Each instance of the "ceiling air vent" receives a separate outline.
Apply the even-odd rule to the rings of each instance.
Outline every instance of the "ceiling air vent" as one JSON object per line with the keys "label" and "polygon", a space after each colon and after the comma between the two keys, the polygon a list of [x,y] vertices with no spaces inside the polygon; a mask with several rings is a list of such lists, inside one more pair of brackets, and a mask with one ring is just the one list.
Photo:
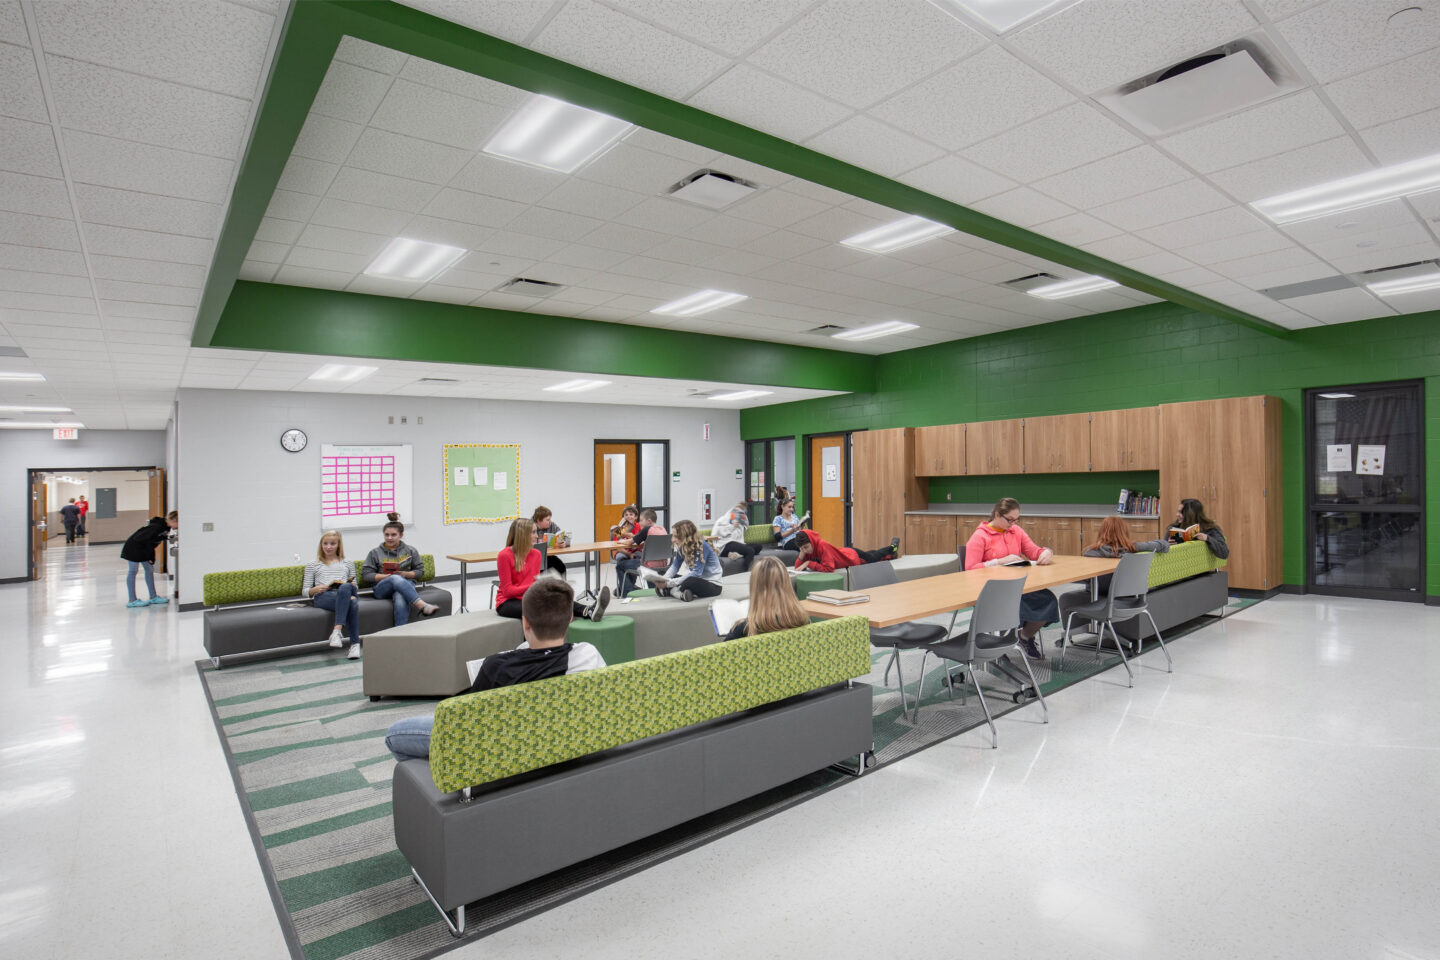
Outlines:
{"label": "ceiling air vent", "polygon": [[456,383],[460,382],[458,379],[433,377],[423,377],[416,382],[421,383],[428,383],[432,384],[445,383]]}
{"label": "ceiling air vent", "polygon": [[1428,272],[1440,264],[1440,260],[1431,259],[1389,266],[1362,271],[1353,276],[1364,278],[1366,282],[1383,279],[1390,279],[1414,273],[1423,273]]}
{"label": "ceiling air vent", "polygon": [[1331,292],[1354,287],[1355,283],[1348,276],[1336,275],[1317,279],[1262,289],[1257,292],[1278,301]]}
{"label": "ceiling air vent", "polygon": [[805,331],[806,334],[826,335],[830,335],[837,331],[845,329],[844,327],[834,324],[824,324]]}
{"label": "ceiling air vent", "polygon": [[759,188],[755,183],[714,170],[702,169],[674,184],[667,192],[669,196],[711,209],[722,209],[754,193]]}
{"label": "ceiling air vent", "polygon": [[546,281],[517,277],[495,288],[496,292],[540,298],[549,297],[563,289],[565,285]]}
{"label": "ceiling air vent", "polygon": [[1061,277],[1044,272],[1038,272],[1032,274],[1006,281],[999,284],[1022,292],[1028,292],[1033,289],[1060,281]]}
{"label": "ceiling air vent", "polygon": [[1303,83],[1262,32],[1231,42],[1095,95],[1098,101],[1148,135],[1159,136],[1238,111],[1300,88]]}

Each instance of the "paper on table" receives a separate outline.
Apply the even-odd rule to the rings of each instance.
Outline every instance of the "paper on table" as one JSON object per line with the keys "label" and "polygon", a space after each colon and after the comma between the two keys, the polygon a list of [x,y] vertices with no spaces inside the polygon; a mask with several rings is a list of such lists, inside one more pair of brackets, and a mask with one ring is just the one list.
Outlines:
{"label": "paper on table", "polygon": [[1364,475],[1384,475],[1385,445],[1357,445],[1357,458],[1356,473]]}
{"label": "paper on table", "polygon": [[496,490],[505,490],[507,487],[507,474],[503,472],[495,472],[493,475],[493,488]]}
{"label": "paper on table", "polygon": [[1335,445],[1327,445],[1327,472],[1348,472],[1352,470],[1352,463],[1351,456],[1352,448],[1350,444],[1337,444]]}
{"label": "paper on table", "polygon": [[454,470],[454,486],[460,486],[469,485],[469,469],[465,467],[456,467]]}

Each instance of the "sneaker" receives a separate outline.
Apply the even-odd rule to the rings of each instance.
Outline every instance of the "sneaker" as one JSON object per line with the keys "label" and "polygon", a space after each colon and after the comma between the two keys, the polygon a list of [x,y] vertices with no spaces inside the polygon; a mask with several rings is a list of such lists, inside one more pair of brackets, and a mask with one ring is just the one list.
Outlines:
{"label": "sneaker", "polygon": [[602,619],[611,599],[611,592],[608,586],[604,586],[598,598],[587,613],[589,618],[594,622],[598,622]]}
{"label": "sneaker", "polygon": [[148,601],[148,604],[156,604],[154,605],[168,604],[169,597],[155,596]]}
{"label": "sneaker", "polygon": [[338,626],[332,632],[329,639],[329,647],[338,649],[345,645],[342,631]]}
{"label": "sneaker", "polygon": [[657,584],[654,588],[657,596],[668,598],[670,595],[670,589],[668,585]]}
{"label": "sneaker", "polygon": [[1027,659],[1034,661],[1041,661],[1047,659],[1033,638],[1029,639],[1017,636],[1017,644]]}
{"label": "sneaker", "polygon": [[361,648],[359,643],[351,643],[346,655],[348,660],[357,660],[361,659]]}
{"label": "sneaker", "polygon": [[125,606],[129,608],[135,608],[148,606],[150,602],[137,599],[129,601]]}

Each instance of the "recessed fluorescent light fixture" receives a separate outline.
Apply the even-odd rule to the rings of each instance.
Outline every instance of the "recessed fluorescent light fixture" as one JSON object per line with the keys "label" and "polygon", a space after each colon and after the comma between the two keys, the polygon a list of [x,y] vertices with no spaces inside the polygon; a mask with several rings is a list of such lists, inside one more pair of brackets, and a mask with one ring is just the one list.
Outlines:
{"label": "recessed fluorescent light fixture", "polygon": [[387,246],[363,272],[368,275],[392,279],[426,282],[433,279],[456,262],[467,251],[463,248],[406,238],[395,238]]}
{"label": "recessed fluorescent light fixture", "polygon": [[564,173],[571,173],[596,156],[632,128],[628,122],[542,95],[537,95],[507,121],[482,149],[486,153]]}
{"label": "recessed fluorescent light fixture", "polygon": [[1419,292],[1440,289],[1440,273],[1430,273],[1399,279],[1379,282],[1366,285],[1368,290],[1378,295],[1386,297]]}
{"label": "recessed fluorescent light fixture", "polygon": [[25,421],[0,421],[0,428],[9,429],[37,429],[70,428],[83,429],[85,424],[78,422]]}
{"label": "recessed fluorescent light fixture", "polygon": [[710,399],[714,400],[731,401],[745,400],[765,396],[772,395],[773,391],[759,390],[742,390],[729,393],[711,395]]}
{"label": "recessed fluorescent light fixture", "polygon": [[841,241],[843,245],[875,253],[889,253],[936,237],[955,232],[953,228],[918,216],[910,216],[894,222],[853,236]]}
{"label": "recessed fluorescent light fixture", "polygon": [[1026,291],[1029,295],[1044,299],[1061,299],[1119,286],[1118,282],[1097,276],[1088,276],[1035,287]]}
{"label": "recessed fluorescent light fixture", "polygon": [[45,381],[45,377],[41,373],[23,372],[0,372],[0,381],[23,381],[30,382],[32,381],[41,382]]}
{"label": "recessed fluorescent light fixture", "polygon": [[610,385],[611,381],[583,379],[575,379],[543,388],[544,391],[563,392],[582,392]]}
{"label": "recessed fluorescent light fixture", "polygon": [[685,317],[700,315],[748,299],[747,295],[707,289],[676,300],[649,311],[655,314]]}
{"label": "recessed fluorescent light fixture", "polygon": [[341,382],[354,382],[364,378],[377,371],[379,367],[373,366],[333,364],[326,364],[310,375],[308,379],[313,380]]}
{"label": "recessed fluorescent light fixture", "polygon": [[1408,162],[1385,167],[1311,187],[1260,200],[1251,204],[1256,211],[1276,223],[1298,222],[1373,205],[1401,197],[1420,194],[1440,189],[1440,153]]}
{"label": "recessed fluorescent light fixture", "polygon": [[855,341],[868,340],[895,334],[918,328],[916,324],[900,321],[889,321],[881,323],[842,331],[831,335],[834,339],[838,339]]}
{"label": "recessed fluorescent light fixture", "polygon": [[1321,393],[1317,396],[1328,399],[1334,399],[1353,398],[1356,396],[1351,393],[1338,392],[1336,393]]}
{"label": "recessed fluorescent light fixture", "polygon": [[1003,33],[1044,13],[1053,13],[1077,0],[929,0],[933,5],[952,16],[964,12],[979,20],[998,33]]}
{"label": "recessed fluorescent light fixture", "polygon": [[0,412],[46,413],[56,413],[71,414],[74,412],[72,408],[57,406],[36,406],[14,405],[0,405]]}

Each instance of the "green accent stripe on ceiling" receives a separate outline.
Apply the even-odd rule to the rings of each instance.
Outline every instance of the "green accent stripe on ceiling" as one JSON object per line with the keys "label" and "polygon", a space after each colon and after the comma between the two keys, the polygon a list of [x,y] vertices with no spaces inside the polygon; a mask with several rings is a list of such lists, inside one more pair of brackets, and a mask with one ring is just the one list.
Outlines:
{"label": "green accent stripe on ceiling", "polygon": [[310,354],[551,369],[584,373],[703,380],[853,392],[874,391],[876,357],[839,351],[574,318],[237,280],[210,343],[215,347]]}

